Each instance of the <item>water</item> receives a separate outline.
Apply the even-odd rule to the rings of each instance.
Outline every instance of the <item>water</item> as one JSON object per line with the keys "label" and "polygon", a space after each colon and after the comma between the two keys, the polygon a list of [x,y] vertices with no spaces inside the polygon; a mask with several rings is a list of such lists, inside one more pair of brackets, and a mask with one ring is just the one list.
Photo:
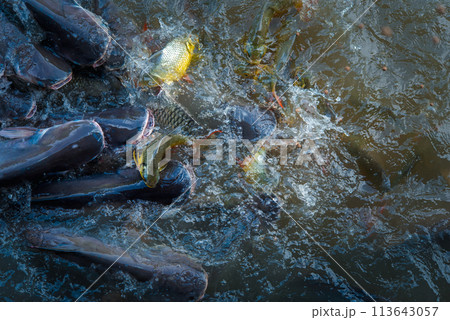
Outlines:
{"label": "water", "polygon": [[[314,152],[310,161],[295,165],[300,149],[291,147],[288,165],[277,166],[276,151],[269,154],[268,166],[271,173],[280,177],[278,185],[268,186],[281,199],[283,208],[280,218],[272,223],[253,218],[258,211],[246,190],[258,187],[244,185],[240,167],[227,165],[227,161],[205,162],[195,169],[199,180],[193,198],[179,210],[172,209],[156,223],[136,246],[138,251],[154,245],[166,245],[200,260],[209,275],[209,286],[204,301],[327,301],[370,300],[361,287],[377,300],[406,301],[446,301],[450,300],[449,212],[449,142],[450,137],[448,85],[449,24],[448,13],[438,14],[435,7],[441,2],[412,0],[378,1],[356,25],[350,26],[372,2],[351,0],[321,1],[308,21],[298,23],[299,32],[290,61],[276,88],[291,115],[286,123],[279,124],[275,137],[296,138],[304,146],[313,141]],[[89,235],[125,248],[168,207],[136,201],[88,207],[82,210],[45,209],[29,206],[30,185],[16,189],[2,189],[0,236],[0,296],[2,300],[73,301],[100,275],[95,269],[82,267],[54,256],[28,249],[20,231],[27,225],[63,226],[81,234]],[[200,58],[188,69],[194,84],[180,82],[167,89],[167,93],[182,105],[205,127],[216,128],[226,124],[224,103],[268,104],[265,88],[249,79],[244,79],[235,72],[246,36],[264,1],[180,1],[162,0],[158,1],[118,1],[126,14],[141,26],[148,22],[150,33],[164,41],[187,32],[199,34],[202,45]],[[95,82],[108,90],[90,89],[81,76],[59,92],[44,94],[35,121],[37,125],[51,118],[66,118],[70,114],[95,110],[99,104],[113,106],[135,98],[122,89],[112,90],[114,79],[99,72]],[[107,273],[83,298],[90,301],[157,300],[147,286],[122,273]],[[353,136],[394,182],[390,191],[382,194],[370,175],[364,174],[342,140],[344,135]],[[316,85],[310,91],[294,87],[288,70],[306,69]],[[316,111],[317,102],[326,95],[338,117],[334,120]],[[405,176],[399,174],[418,154],[420,159]],[[382,26],[389,26],[393,31],[391,38],[382,34]],[[242,149],[238,156],[246,157]]]}

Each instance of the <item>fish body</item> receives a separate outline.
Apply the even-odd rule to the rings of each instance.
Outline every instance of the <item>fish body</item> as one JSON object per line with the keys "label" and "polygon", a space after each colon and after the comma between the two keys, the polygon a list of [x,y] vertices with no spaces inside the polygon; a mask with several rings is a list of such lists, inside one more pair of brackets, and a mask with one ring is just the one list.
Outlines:
{"label": "fish body", "polygon": [[233,133],[237,133],[241,138],[253,141],[259,140],[269,136],[275,131],[277,124],[276,119],[272,112],[267,110],[263,110],[256,107],[251,107],[235,105],[226,106],[228,119],[229,117],[230,128]]}
{"label": "fish body", "polygon": [[121,248],[107,245],[93,237],[75,235],[64,229],[56,229],[42,230],[34,229],[27,232],[26,236],[31,248],[53,252],[64,258],[86,265],[94,264],[103,269],[110,267],[130,274],[139,281],[148,281],[154,290],[158,290],[163,295],[167,295],[171,300],[180,301],[198,301],[204,296],[208,283],[208,275],[201,266],[186,255],[175,252],[168,248],[152,248],[139,255],[135,255],[127,252]]}
{"label": "fish body", "polygon": [[103,131],[108,145],[115,147],[138,141],[144,137],[148,136],[152,132],[155,122],[152,112],[146,108],[132,107],[131,106],[113,109],[110,109],[85,116],[84,119],[89,120],[93,120],[99,124]]}
{"label": "fish body", "polygon": [[43,30],[47,32],[47,39],[55,53],[73,63],[82,66],[91,66],[96,67],[102,65],[107,59],[112,39],[109,33],[109,30],[102,18],[80,6],[74,0],[23,0],[35,19]]}
{"label": "fish body", "polygon": [[163,83],[170,83],[178,81],[185,75],[188,68],[191,63],[198,38],[194,36],[190,35],[186,37],[176,38],[167,44],[165,48],[151,56],[149,59],[150,66],[148,71],[144,71],[143,77],[141,81],[142,86],[154,87],[159,86]]}
{"label": "fish body", "polygon": [[69,65],[59,58],[55,57],[48,51],[39,45],[32,43],[16,26],[9,22],[5,14],[0,11],[0,55],[3,61],[3,72],[5,76],[16,78],[28,83],[31,83],[43,87],[57,90],[69,82],[72,78],[72,71]]}
{"label": "fish body", "polygon": [[251,64],[259,64],[263,58],[267,51],[268,35],[271,22],[274,17],[283,15],[292,7],[298,10],[301,10],[303,4],[301,0],[267,0],[263,6],[260,15],[255,20],[244,48]]}
{"label": "fish body", "polygon": [[150,106],[155,118],[155,124],[160,128],[162,132],[172,133],[174,132],[178,132],[181,134],[191,136],[196,136],[198,130],[202,130],[197,123],[193,119],[191,115],[189,114],[180,106],[165,100],[166,103],[162,103],[157,106]]}
{"label": "fish body", "polygon": [[149,188],[142,179],[138,171],[132,168],[120,170],[116,173],[107,173],[65,181],[59,181],[41,185],[33,190],[32,199],[32,203],[36,205],[56,207],[79,208],[89,204],[102,203],[106,201],[126,201],[139,199],[158,202],[164,204],[169,204],[175,202],[179,204],[187,200],[193,191],[195,184],[195,178],[190,170],[177,161],[170,161],[161,172],[158,184],[153,188]]}
{"label": "fish body", "polygon": [[242,161],[241,166],[245,174],[246,179],[248,183],[256,183],[254,182],[260,183],[265,180],[266,174],[266,165],[265,161],[266,157],[266,149],[263,145],[252,155],[247,157]]}
{"label": "fish body", "polygon": [[361,174],[366,177],[367,181],[375,188],[384,193],[391,189],[391,183],[389,177],[382,166],[364,147],[364,143],[359,137],[353,136],[348,136],[344,135],[342,141],[343,139],[343,144],[347,150],[355,159]]}
{"label": "fish body", "polygon": [[105,67],[110,70],[119,70],[125,67],[127,60],[127,55],[129,55],[133,48],[133,39],[141,33],[135,22],[128,16],[123,12],[125,11],[120,8],[111,0],[95,0],[93,6],[94,7],[93,11],[107,22],[110,29],[115,38],[111,45],[111,50],[109,56],[106,61]]}
{"label": "fish body", "polygon": [[29,179],[39,177],[45,173],[63,171],[76,168],[83,164],[88,162],[98,156],[103,149],[105,144],[103,133],[99,125],[93,121],[75,121],[45,129],[19,128],[10,128],[1,131],[1,135],[16,139],[0,142],[0,150],[5,151],[0,154],[0,184],[9,183],[16,183],[22,179]]}
{"label": "fish body", "polygon": [[135,151],[135,160],[137,168],[148,187],[153,188],[156,186],[160,179],[160,172],[165,164],[163,161],[166,155],[167,150],[173,147],[187,143],[187,138],[180,135],[173,135],[171,136],[161,135],[145,144],[142,150]]}

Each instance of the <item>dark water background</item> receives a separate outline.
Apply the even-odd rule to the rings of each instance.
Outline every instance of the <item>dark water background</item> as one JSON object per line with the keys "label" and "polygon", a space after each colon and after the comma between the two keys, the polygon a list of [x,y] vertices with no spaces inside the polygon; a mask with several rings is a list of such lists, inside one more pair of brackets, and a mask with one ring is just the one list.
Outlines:
{"label": "dark water background", "polygon": [[[310,161],[298,166],[291,161],[285,166],[278,167],[276,157],[268,162],[271,172],[279,176],[279,183],[271,190],[282,200],[284,211],[276,222],[250,221],[255,211],[239,175],[242,170],[223,161],[206,163],[195,170],[199,180],[193,198],[182,209],[171,209],[143,238],[135,249],[139,251],[154,245],[166,245],[200,260],[209,275],[209,286],[204,301],[341,301],[369,299],[352,279],[318,247],[305,230],[366,290],[377,299],[397,301],[450,301],[449,208],[450,139],[448,62],[450,25],[448,13],[440,14],[435,9],[443,1],[395,0],[379,0],[355,26],[350,26],[372,1],[343,0],[331,1],[321,0],[310,20],[298,22],[298,33],[290,63],[279,81],[278,92],[285,93],[285,108],[291,112],[288,123],[278,126],[277,137],[297,138],[300,142],[313,141],[324,162]],[[93,269],[82,267],[54,256],[28,249],[21,232],[26,225],[60,226],[101,239],[110,244],[126,247],[168,207],[136,201],[87,207],[82,210],[48,209],[29,206],[30,185],[18,188],[2,190],[0,237],[0,300],[29,301],[74,301],[100,274]],[[220,1],[124,0],[118,2],[126,15],[135,20],[140,27],[148,23],[151,32],[163,41],[188,32],[200,34],[201,56],[188,70],[195,84],[177,83],[167,91],[200,121],[214,127],[225,123],[223,103],[236,102],[257,105],[266,104],[263,87],[239,76],[234,70],[239,63],[245,37],[264,1]],[[98,100],[110,107],[131,99],[126,91],[102,72],[86,81],[85,71],[79,71],[73,82],[58,92],[42,93],[36,124],[53,117],[64,118],[66,114],[96,110]],[[144,283],[139,283],[123,272],[107,273],[83,299],[91,301],[142,300],[158,300]],[[342,142],[342,134],[357,136],[360,146],[368,152],[393,180],[418,155],[418,163],[384,196],[361,170]],[[316,87],[307,91],[293,86],[289,70],[309,67],[349,27],[349,31],[311,67],[308,73],[314,81]],[[335,120],[314,111],[325,89],[339,119]],[[393,32],[391,38],[381,33],[382,26],[389,26]],[[292,150],[294,160],[300,150]]]}

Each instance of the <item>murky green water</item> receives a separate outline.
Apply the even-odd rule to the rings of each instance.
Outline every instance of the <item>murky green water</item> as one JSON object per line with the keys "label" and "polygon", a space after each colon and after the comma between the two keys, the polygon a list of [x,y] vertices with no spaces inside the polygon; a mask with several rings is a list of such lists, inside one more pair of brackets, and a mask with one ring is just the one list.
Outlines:
{"label": "murky green water", "polygon": [[[286,110],[292,112],[287,122],[279,125],[274,137],[295,138],[304,146],[313,140],[316,151],[310,161],[294,165],[302,149],[291,147],[288,165],[279,166],[274,152],[268,163],[271,173],[279,176],[279,183],[272,190],[282,201],[283,210],[279,219],[270,223],[252,219],[257,210],[249,197],[238,166],[228,166],[227,161],[205,162],[195,169],[198,180],[196,192],[190,201],[179,210],[172,209],[150,229],[136,249],[162,244],[187,253],[201,261],[209,275],[209,286],[204,301],[279,301],[368,300],[360,286],[376,299],[398,301],[446,301],[450,300],[449,209],[450,134],[449,111],[449,15],[436,12],[439,1],[398,0],[390,1],[380,0],[353,26],[351,25],[373,2],[352,0],[320,1],[310,21],[296,21],[299,32],[289,64],[278,80],[277,92],[283,97]],[[2,189],[0,236],[0,296],[2,300],[66,301],[75,299],[100,275],[95,270],[78,266],[57,257],[28,249],[20,233],[27,225],[61,226],[102,239],[107,243],[126,247],[168,207],[135,201],[124,204],[105,204],[78,210],[44,209],[28,205],[29,185],[18,190]],[[201,57],[188,69],[194,84],[182,82],[173,85],[166,90],[203,125],[216,128],[226,124],[223,103],[237,103],[263,106],[268,104],[264,87],[238,75],[235,70],[239,63],[245,38],[264,1],[181,1],[134,1],[117,1],[126,13],[141,26],[148,22],[151,34],[163,41],[188,32],[199,34],[201,41]],[[36,123],[72,112],[94,110],[97,100],[112,105],[130,98],[123,89],[100,93],[78,78],[59,92],[43,95]],[[145,283],[138,283],[126,274],[115,272],[106,274],[83,299],[92,301],[131,300],[157,300]],[[391,179],[392,189],[383,195],[370,175],[364,174],[342,140],[344,134],[357,138],[360,147],[376,160]],[[310,91],[292,85],[291,71],[297,68],[306,69],[316,85]],[[316,105],[326,95],[338,116],[333,119],[316,111]],[[414,159],[418,159],[412,169],[399,178],[400,174]],[[391,37],[381,34],[382,26],[389,26],[393,32]],[[275,20],[273,28],[274,35],[280,23]],[[105,84],[103,74],[97,82]],[[324,254],[323,247],[335,260]]]}

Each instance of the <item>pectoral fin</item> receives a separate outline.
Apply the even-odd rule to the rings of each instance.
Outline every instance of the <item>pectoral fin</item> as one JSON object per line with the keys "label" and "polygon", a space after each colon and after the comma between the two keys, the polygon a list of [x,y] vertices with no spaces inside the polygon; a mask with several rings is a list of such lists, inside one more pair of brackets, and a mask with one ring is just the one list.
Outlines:
{"label": "pectoral fin", "polygon": [[6,138],[9,139],[21,139],[28,138],[34,135],[39,129],[28,127],[16,127],[12,128],[6,128],[2,130],[0,130],[0,137]]}

